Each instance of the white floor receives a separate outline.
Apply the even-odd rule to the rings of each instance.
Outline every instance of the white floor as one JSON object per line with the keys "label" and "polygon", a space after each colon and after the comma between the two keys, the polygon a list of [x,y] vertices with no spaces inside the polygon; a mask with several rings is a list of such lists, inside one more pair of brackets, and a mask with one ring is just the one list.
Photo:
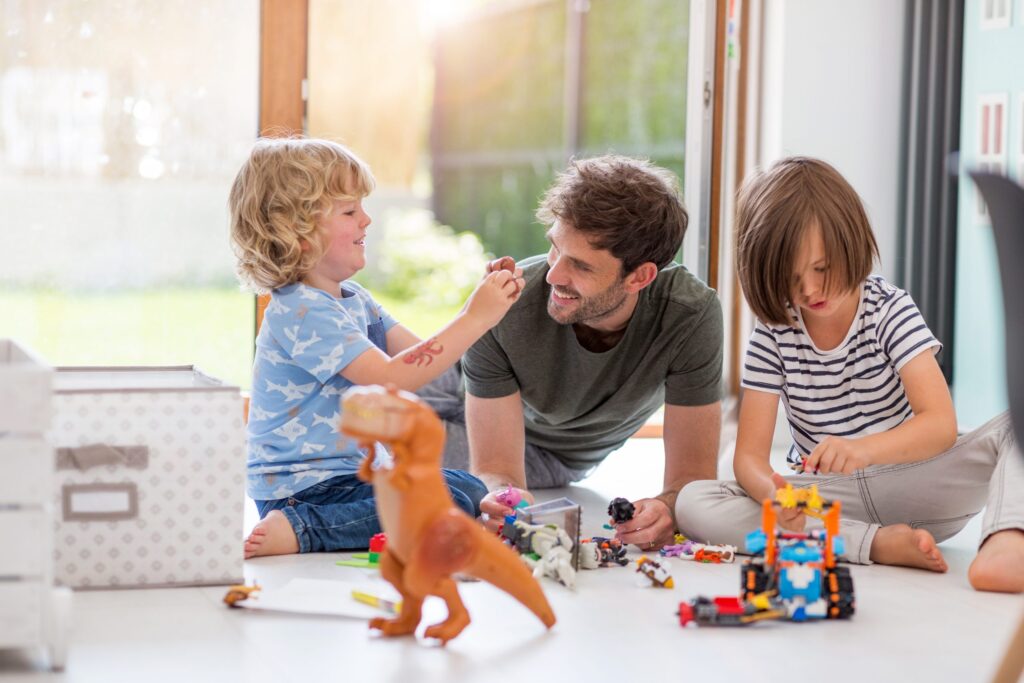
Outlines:
{"label": "white floor", "polygon": [[[474,622],[444,649],[420,638],[384,639],[368,634],[365,621],[350,618],[310,617],[228,609],[220,602],[224,588],[198,588],[76,592],[75,619],[67,669],[63,674],[46,673],[40,652],[0,651],[0,681],[172,681],[176,683],[247,681],[299,682],[324,681],[626,681],[634,679],[712,681],[882,681],[903,680],[972,682],[989,680],[1018,621],[1024,616],[1024,597],[977,593],[965,580],[978,532],[978,520],[942,546],[951,568],[947,575],[886,567],[853,567],[858,610],[851,622],[763,623],[744,629],[680,629],[674,614],[679,602],[698,594],[736,594],[739,571],[735,565],[701,565],[672,559],[676,589],[637,588],[631,567],[580,572],[575,593],[546,579],[542,583],[559,620],[550,632],[515,601],[485,583],[463,584],[460,589]],[[660,478],[662,459],[658,440],[636,440],[614,455],[584,485],[547,493],[568,495],[584,506],[584,535],[600,534],[608,499],[619,495],[634,498],[649,494]],[[334,566],[341,553],[250,560],[245,574],[267,588],[279,587],[296,577],[360,581],[369,579],[367,571]],[[444,606],[428,601],[426,623],[443,619]]]}

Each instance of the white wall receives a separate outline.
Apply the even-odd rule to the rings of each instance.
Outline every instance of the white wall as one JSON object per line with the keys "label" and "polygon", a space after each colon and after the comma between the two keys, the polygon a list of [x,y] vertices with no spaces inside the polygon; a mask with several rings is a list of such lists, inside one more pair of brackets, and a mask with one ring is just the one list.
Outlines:
{"label": "white wall", "polygon": [[902,64],[904,45],[904,3],[896,0],[766,0],[763,7],[765,21],[760,159],[764,167],[780,157],[798,154],[819,157],[834,165],[851,183],[862,198],[876,234],[882,258],[879,272],[892,281],[896,272],[896,229],[898,217],[898,176],[900,147]]}

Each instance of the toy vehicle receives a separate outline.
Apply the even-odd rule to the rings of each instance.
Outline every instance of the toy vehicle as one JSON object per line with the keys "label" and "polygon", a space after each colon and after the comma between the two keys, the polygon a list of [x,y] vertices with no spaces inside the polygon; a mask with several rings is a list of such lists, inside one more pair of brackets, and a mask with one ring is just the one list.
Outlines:
{"label": "toy vehicle", "polygon": [[777,598],[765,593],[748,600],[737,597],[717,597],[712,599],[700,596],[689,602],[680,602],[678,614],[680,625],[685,627],[692,622],[704,626],[742,626],[766,619],[779,619],[787,617],[785,608]]}
{"label": "toy vehicle", "polygon": [[[776,501],[765,500],[763,506],[763,528],[748,535],[747,550],[756,555],[743,564],[741,578],[741,595],[746,599],[767,592],[774,594],[785,605],[790,619],[797,621],[816,618],[847,619],[855,613],[853,582],[848,567],[836,565],[836,555],[843,552],[843,539],[838,536],[841,506],[839,502],[826,502],[821,499],[815,485],[808,489],[795,489],[789,485],[776,493]],[[802,508],[804,513],[822,520],[826,528],[799,533],[784,531],[776,528],[776,505],[783,508]]]}
{"label": "toy vehicle", "polygon": [[[843,539],[838,536],[841,506],[839,502],[824,502],[818,494],[817,487],[796,490],[790,485],[776,492],[776,501],[764,500],[762,529],[747,535],[747,550],[756,555],[742,564],[740,597],[697,598],[680,604],[678,614],[681,626],[693,623],[704,625],[737,626],[767,619],[785,619],[796,621],[815,619],[847,619],[855,613],[854,589],[848,566],[837,566],[835,555],[843,553]],[[802,533],[784,531],[776,528],[776,506],[784,508],[801,508],[806,514],[822,520],[826,528]]]}

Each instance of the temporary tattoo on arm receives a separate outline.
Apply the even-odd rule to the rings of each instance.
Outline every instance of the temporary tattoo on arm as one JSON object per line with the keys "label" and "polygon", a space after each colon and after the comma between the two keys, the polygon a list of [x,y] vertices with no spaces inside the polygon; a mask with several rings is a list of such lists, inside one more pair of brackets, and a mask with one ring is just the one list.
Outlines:
{"label": "temporary tattoo on arm", "polygon": [[406,364],[415,364],[418,366],[429,365],[433,362],[433,357],[441,354],[444,350],[442,345],[434,337],[412,348],[402,361]]}

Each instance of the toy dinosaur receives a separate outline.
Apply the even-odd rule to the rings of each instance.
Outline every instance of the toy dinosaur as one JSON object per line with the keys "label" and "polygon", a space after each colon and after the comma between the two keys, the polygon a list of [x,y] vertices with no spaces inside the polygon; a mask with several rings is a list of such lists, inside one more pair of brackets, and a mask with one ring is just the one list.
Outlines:
{"label": "toy dinosaur", "polygon": [[[361,463],[357,476],[373,484],[379,518],[388,540],[380,561],[381,575],[397,589],[402,597],[402,608],[396,619],[374,618],[369,625],[389,637],[414,633],[421,619],[421,606],[427,595],[435,595],[446,601],[448,619],[428,627],[424,635],[445,642],[455,637],[471,622],[451,575],[459,571],[486,581],[507,592],[529,609],[549,628],[555,623],[555,616],[537,581],[513,551],[455,506],[439,472],[445,429],[433,411],[411,393],[383,387],[353,387],[342,396],[341,430],[368,448],[369,454]],[[373,466],[376,440],[391,447],[393,458],[391,466]]]}

